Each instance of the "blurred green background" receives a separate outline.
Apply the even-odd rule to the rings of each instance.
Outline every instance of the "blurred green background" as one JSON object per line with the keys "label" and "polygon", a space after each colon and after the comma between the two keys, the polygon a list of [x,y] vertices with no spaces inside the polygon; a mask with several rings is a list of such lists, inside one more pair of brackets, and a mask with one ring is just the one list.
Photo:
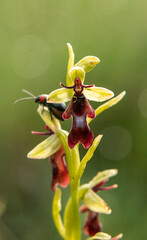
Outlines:
{"label": "blurred green background", "polygon": [[[124,239],[131,240],[146,239],[147,209],[147,193],[146,189],[147,181],[147,163],[146,159],[147,153],[147,97],[146,66],[147,32],[146,25],[147,19],[146,15],[147,9],[146,0],[84,0],[74,1],[58,0],[54,1],[46,0],[0,0],[0,68],[1,90],[1,119],[0,130],[1,134],[0,187],[0,240],[34,240],[60,239],[52,220],[51,209],[53,194],[50,189],[51,170],[47,160],[29,160],[26,156],[31,149],[44,138],[40,136],[34,136],[30,134],[32,130],[40,131],[44,130],[44,124],[36,112],[37,106],[33,101],[26,101],[13,105],[15,100],[25,96],[21,89],[26,89],[37,95],[50,92],[58,87],[61,80],[65,85],[65,80],[68,57],[66,42],[70,42],[74,48],[76,62],[86,55],[95,55],[101,59],[101,63],[92,71],[86,75],[86,84],[93,84],[113,90],[116,95],[126,89],[127,95],[119,104],[99,115],[96,120],[91,123],[91,127],[94,131],[95,136],[100,133],[104,133],[103,140],[87,168],[81,182],[87,182],[100,170],[118,167],[119,175],[111,180],[111,183],[118,183],[119,189],[100,193],[113,211],[110,216],[102,215],[103,231],[108,232],[113,236],[121,232],[124,232]],[[69,194],[69,190],[64,190],[63,199],[63,208]],[[70,130],[70,121],[62,124],[66,130]],[[81,147],[81,155],[87,152]],[[83,227],[85,216],[81,217]],[[95,108],[100,104],[92,104]]]}

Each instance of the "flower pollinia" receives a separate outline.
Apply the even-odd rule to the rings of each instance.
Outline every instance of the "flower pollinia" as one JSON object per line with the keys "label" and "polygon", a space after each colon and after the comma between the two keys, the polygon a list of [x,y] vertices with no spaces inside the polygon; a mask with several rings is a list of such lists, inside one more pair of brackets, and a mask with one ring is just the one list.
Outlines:
{"label": "flower pollinia", "polygon": [[89,104],[88,100],[100,102],[107,100],[113,97],[113,92],[105,88],[97,87],[94,85],[84,85],[85,74],[93,69],[100,61],[97,57],[92,56],[88,56],[81,59],[78,63],[74,64],[74,55],[72,47],[68,42],[69,58],[68,65],[66,82],[66,86],[61,83],[62,88],[56,90],[50,93],[48,97],[47,102],[53,103],[60,103],[70,101],[69,105],[63,114],[63,118],[66,119],[70,118],[72,114],[73,120],[72,127],[68,137],[68,143],[70,148],[74,148],[77,143],[81,142],[86,149],[90,146],[93,139],[93,134],[89,127],[87,123],[87,117],[93,119],[95,116],[95,112],[91,105]]}
{"label": "flower pollinia", "polygon": [[57,134],[58,130],[61,130],[61,128],[59,120],[51,114],[47,108],[40,105],[38,108],[38,112],[41,117],[44,121],[46,125],[46,130],[47,128],[48,132],[42,133],[33,131],[32,134],[39,135],[49,135],[49,137],[38,145],[31,151],[27,154],[28,158],[37,159],[44,159],[49,157],[50,159],[50,164],[52,168],[52,180],[51,187],[54,192],[57,185],[58,184],[63,187],[66,187],[69,183],[69,176],[67,168],[65,161],[65,151],[63,147],[62,143]]}

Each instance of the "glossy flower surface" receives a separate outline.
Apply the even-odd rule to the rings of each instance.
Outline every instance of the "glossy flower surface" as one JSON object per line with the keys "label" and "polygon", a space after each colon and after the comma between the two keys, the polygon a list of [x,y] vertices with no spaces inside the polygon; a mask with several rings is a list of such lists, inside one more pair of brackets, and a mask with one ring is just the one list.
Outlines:
{"label": "glossy flower surface", "polygon": [[72,48],[70,44],[68,44],[69,54],[69,59],[67,73],[67,78],[66,80],[67,86],[61,84],[61,86],[65,88],[58,89],[49,94],[47,102],[51,102],[60,103],[70,101],[69,105],[63,115],[63,118],[66,119],[73,117],[73,121],[71,130],[68,137],[68,143],[70,148],[73,148],[77,143],[81,142],[86,149],[90,146],[93,139],[93,134],[89,127],[87,123],[87,117],[93,119],[95,116],[95,112],[89,103],[87,99],[94,101],[101,102],[109,99],[113,97],[113,92],[105,88],[96,87],[93,85],[84,85],[85,74],[94,68],[100,61],[99,59],[93,56],[88,56],[82,59],[76,64],[74,66],[74,54]]}
{"label": "glossy flower surface", "polygon": [[44,121],[46,125],[46,130],[47,128],[48,132],[34,132],[33,130],[32,134],[39,135],[49,135],[49,137],[45,140],[36,146],[33,150],[28,153],[28,158],[39,159],[44,159],[49,157],[50,161],[50,164],[52,168],[52,180],[51,187],[54,192],[56,190],[55,189],[58,184],[63,187],[66,187],[69,183],[69,176],[65,160],[65,151],[64,149],[61,141],[56,133],[60,128],[60,124],[59,122],[54,116],[50,115],[49,111],[46,107],[42,109],[41,105],[38,109],[38,111],[40,115]]}

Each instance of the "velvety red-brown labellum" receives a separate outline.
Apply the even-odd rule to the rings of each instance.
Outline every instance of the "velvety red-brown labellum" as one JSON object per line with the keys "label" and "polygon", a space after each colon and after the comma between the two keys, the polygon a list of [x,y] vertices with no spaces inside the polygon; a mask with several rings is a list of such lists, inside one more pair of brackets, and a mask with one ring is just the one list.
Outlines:
{"label": "velvety red-brown labellum", "polygon": [[69,183],[69,176],[67,168],[65,161],[65,152],[63,146],[61,146],[59,150],[54,154],[50,157],[50,164],[52,168],[52,180],[51,187],[54,192],[57,184],[58,184],[62,187],[67,187]]}
{"label": "velvety red-brown labellum", "polygon": [[92,236],[99,232],[101,232],[102,228],[102,226],[100,222],[98,217],[99,215],[100,214],[90,211],[89,210],[88,215],[86,221],[86,223],[84,227],[84,233],[88,235],[88,236]]}
{"label": "velvety red-brown labellum", "polygon": [[73,118],[72,127],[68,137],[68,144],[70,148],[73,148],[78,142],[82,143],[85,148],[88,148],[90,146],[93,139],[93,134],[90,128],[87,123],[87,116],[90,118],[94,118],[95,116],[95,112],[84,95],[84,94],[79,95],[75,94],[74,95],[69,105],[63,115],[63,118],[66,119],[70,118],[72,114]]}

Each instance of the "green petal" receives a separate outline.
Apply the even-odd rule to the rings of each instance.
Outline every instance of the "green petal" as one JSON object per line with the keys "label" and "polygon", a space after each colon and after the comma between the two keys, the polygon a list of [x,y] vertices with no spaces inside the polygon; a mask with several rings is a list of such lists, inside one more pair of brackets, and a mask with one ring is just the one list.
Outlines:
{"label": "green petal", "polygon": [[73,94],[73,90],[71,89],[59,88],[61,89],[58,89],[50,93],[48,97],[47,102],[54,103],[61,103],[65,102],[70,101],[71,97],[72,99]]}
{"label": "green petal", "polygon": [[98,233],[91,237],[86,240],[98,240],[96,239],[101,240],[107,240],[111,239],[111,236],[109,234],[101,232],[98,232]]}
{"label": "green petal", "polygon": [[74,65],[74,53],[72,47],[70,43],[67,43],[69,54],[69,58],[67,71],[67,75],[66,80],[67,86],[70,86],[74,84],[74,83],[69,76],[69,71]]}
{"label": "green petal", "polygon": [[101,172],[97,172],[99,173],[92,179],[93,180],[89,182],[91,183],[89,183],[91,188],[92,188],[100,183],[105,180],[110,178],[111,177],[117,175],[118,171],[117,169],[111,169],[109,170],[105,170]]}
{"label": "green petal", "polygon": [[[96,116],[103,112],[105,110],[115,105],[116,104],[125,96],[126,92],[124,91],[121,93],[116,97],[110,100],[97,108],[95,111]],[[89,118],[87,119],[88,123],[89,123],[93,120]]]}
{"label": "green petal", "polygon": [[94,101],[101,102],[109,99],[113,97],[114,95],[115,94],[111,91],[105,88],[96,87],[93,87],[85,89],[84,90],[83,92],[87,99]]}
{"label": "green petal", "polygon": [[92,70],[96,65],[96,64],[100,63],[100,59],[94,56],[87,56],[83,58],[76,64],[74,65],[77,66],[78,66],[84,69],[86,73]]}
{"label": "green petal", "polygon": [[60,234],[64,239],[65,236],[65,229],[61,218],[60,213],[62,207],[61,206],[61,196],[62,192],[61,192],[60,188],[56,188],[54,197],[53,202],[52,212],[55,225],[56,225],[56,227],[58,230]]}
{"label": "green petal", "polygon": [[110,214],[111,212],[111,210],[107,205],[104,200],[99,197],[93,190],[89,189],[85,194],[83,200],[85,204],[91,211],[99,213]]}
{"label": "green petal", "polygon": [[52,155],[59,149],[61,145],[61,141],[60,140],[57,136],[58,135],[54,134],[52,135],[42,142],[36,146],[33,150],[29,152],[27,156],[28,158],[37,159],[44,159],[51,156]]}
{"label": "green petal", "polygon": [[72,68],[71,68],[69,72],[69,75],[71,79],[73,81],[73,85],[76,78],[80,78],[82,83],[84,82],[85,76],[85,70],[84,72],[83,68],[77,66]]}
{"label": "green petal", "polygon": [[37,110],[37,111],[45,123],[46,124],[47,124],[52,131],[55,132],[60,129],[61,129],[61,126],[59,121],[55,116],[54,118],[53,114],[50,114],[49,110],[45,107],[41,105],[40,104]]}

